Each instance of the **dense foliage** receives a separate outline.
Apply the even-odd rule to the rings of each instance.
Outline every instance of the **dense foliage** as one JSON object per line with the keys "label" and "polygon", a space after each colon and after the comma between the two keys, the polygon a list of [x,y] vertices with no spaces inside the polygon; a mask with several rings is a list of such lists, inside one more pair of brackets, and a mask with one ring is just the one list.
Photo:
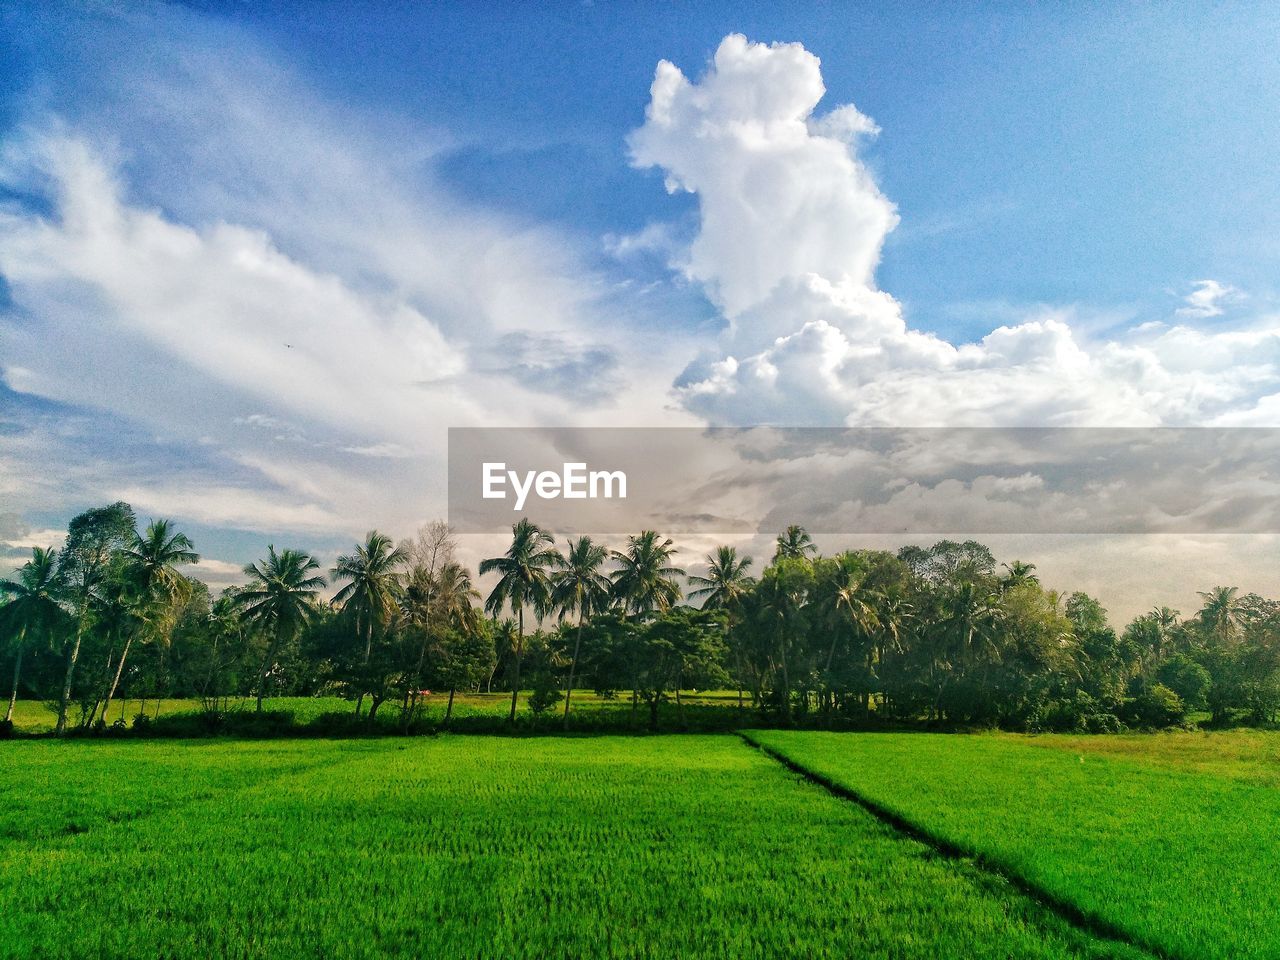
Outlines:
{"label": "dense foliage", "polygon": [[510,548],[479,566],[493,585],[483,597],[457,555],[449,527],[436,522],[401,544],[374,530],[325,575],[306,551],[269,547],[266,558],[245,568],[246,583],[214,597],[192,573],[198,558],[189,539],[163,520],[139,529],[130,506],[119,502],[75,517],[62,551],[38,549],[12,580],[0,581],[0,653],[13,672],[11,704],[18,696],[46,699],[58,714],[57,730],[104,728],[113,698],[197,698],[214,729],[235,698],[253,697],[259,713],[273,696],[344,696],[370,725],[389,702],[401,730],[421,728],[423,699],[430,690],[449,691],[448,724],[455,691],[511,691],[508,721],[515,721],[521,689],[534,716],[560,711],[564,727],[572,726],[572,687],[630,700],[630,723],[656,727],[667,703],[684,724],[684,690],[737,689],[736,705],[754,723],[839,727],[884,724],[1097,732],[1182,725],[1201,711],[1212,724],[1274,722],[1280,707],[1280,603],[1223,586],[1202,594],[1203,607],[1188,618],[1163,606],[1116,630],[1095,598],[1045,589],[1028,563],[998,564],[985,545],[968,541],[821,556],[803,528],[787,528],[764,567],[728,546],[713,550],[690,576],[676,564],[677,546],[653,530],[639,533],[614,550],[583,536],[558,547],[551,535],[526,519],[514,525]]}

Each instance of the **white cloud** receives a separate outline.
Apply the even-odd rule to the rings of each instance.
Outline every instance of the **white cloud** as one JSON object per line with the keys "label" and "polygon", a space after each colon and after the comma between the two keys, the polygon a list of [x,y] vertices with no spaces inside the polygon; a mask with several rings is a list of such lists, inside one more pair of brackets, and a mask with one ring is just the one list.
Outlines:
{"label": "white cloud", "polygon": [[[658,65],[644,124],[629,138],[636,164],[663,168],[670,189],[697,193],[701,219],[685,270],[723,310],[729,325],[720,345],[691,364],[677,382],[677,395],[686,407],[715,423],[823,425],[1148,425],[1265,422],[1280,391],[1280,329],[1273,321],[1236,330],[1202,331],[1184,324],[1141,326],[1114,340],[1095,340],[1071,310],[1044,310],[992,330],[976,342],[958,345],[910,328],[899,303],[874,283],[880,250],[898,218],[857,153],[856,134],[874,132],[874,124],[850,105],[814,115],[824,91],[818,60],[797,44],[757,45],[733,34],[724,40],[703,77],[693,83],[666,60]],[[1202,281],[1181,318],[1214,316],[1235,292],[1213,281]]]}
{"label": "white cloud", "polygon": [[[449,137],[404,121],[353,114],[320,99],[234,27],[173,8],[85,12],[86,26],[65,43],[94,49],[64,66],[55,120],[36,98],[27,123],[0,145],[0,182],[30,202],[0,204],[0,266],[14,310],[0,317],[0,376],[20,395],[68,405],[46,422],[0,438],[0,496],[17,510],[74,513],[109,490],[136,495],[141,509],[254,530],[360,532],[372,525],[409,527],[444,510],[443,461],[447,426],[524,423],[690,422],[653,383],[670,382],[688,354],[680,336],[661,329],[632,331],[626,322],[637,311],[614,309],[610,285],[582,264],[596,244],[463,204],[435,182],[431,158],[450,145]],[[66,430],[68,410],[101,411],[101,430]],[[152,436],[125,451],[116,431]]]}
{"label": "white cloud", "polygon": [[733,34],[723,41],[706,76],[695,85],[667,60],[658,65],[644,125],[629,137],[634,162],[641,167],[662,167],[669,190],[697,193],[701,210],[701,229],[689,252],[687,274],[703,284],[731,318],[762,302],[780,281],[813,272],[834,282],[870,284],[884,237],[898,221],[893,205],[883,196],[849,142],[854,133],[871,131],[870,121],[848,107],[816,120],[812,112],[825,92],[817,59],[798,44],[759,45]]}
{"label": "white cloud", "polygon": [[1224,314],[1224,304],[1239,298],[1239,291],[1233,287],[1211,279],[1195,281],[1195,289],[1184,298],[1185,305],[1175,311],[1177,316],[1198,319],[1211,318]]}

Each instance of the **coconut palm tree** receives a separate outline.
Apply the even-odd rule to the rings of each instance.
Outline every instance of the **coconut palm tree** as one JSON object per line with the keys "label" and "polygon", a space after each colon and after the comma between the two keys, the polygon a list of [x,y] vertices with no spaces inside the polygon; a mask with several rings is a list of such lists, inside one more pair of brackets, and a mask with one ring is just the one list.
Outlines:
{"label": "coconut palm tree", "polygon": [[[726,631],[731,640],[734,636],[733,628],[740,615],[743,599],[755,581],[747,572],[754,560],[749,556],[739,557],[736,548],[722,545],[704,558],[708,567],[706,576],[692,575],[688,577],[690,585],[696,588],[689,592],[689,599],[701,599],[703,609],[720,609],[726,612]],[[742,656],[738,644],[731,643],[731,652],[734,662],[734,673],[738,683],[738,707],[743,708],[742,669]]]}
{"label": "coconut palm tree", "polygon": [[622,604],[624,611],[642,616],[655,612],[664,612],[680,600],[682,593],[674,578],[684,575],[684,570],[670,565],[671,557],[677,552],[671,538],[661,539],[657,532],[649,530],[630,537],[625,551],[612,551],[612,557],[619,567],[611,574],[614,597]]}
{"label": "coconut palm tree", "polygon": [[[365,542],[357,545],[354,553],[339,557],[330,572],[334,581],[349,581],[332,599],[343,615],[353,621],[357,635],[362,637],[365,643],[362,663],[367,665],[371,657],[374,631],[387,624],[397,609],[396,603],[400,585],[398,569],[409,559],[407,550],[394,544],[391,538],[374,530],[367,533]],[[364,696],[362,689],[356,702],[356,715],[360,714]]]}
{"label": "coconut palm tree", "polygon": [[[867,635],[869,642],[871,632],[880,625],[875,601],[881,599],[878,593],[868,588],[864,578],[851,573],[842,585],[836,590],[834,597],[837,612],[844,609],[855,631]],[[833,638],[829,650],[824,672],[829,679],[836,645],[836,632],[832,630]],[[869,675],[873,666],[873,644],[867,642],[867,667]]]}
{"label": "coconut palm tree", "polygon": [[261,713],[268,673],[280,649],[294,638],[314,615],[318,591],[325,586],[325,578],[311,573],[319,568],[318,562],[311,556],[301,551],[287,549],[278,553],[269,545],[267,558],[255,564],[248,564],[243,571],[251,580],[236,596],[235,601],[246,623],[264,632],[269,639],[259,676],[256,710]]}
{"label": "coconut palm tree", "polygon": [[803,559],[808,555],[817,553],[817,548],[808,532],[802,527],[798,525],[791,525],[776,539],[775,561],[782,558]]}
{"label": "coconut palm tree", "polygon": [[395,610],[399,582],[398,569],[407,559],[407,552],[394,544],[391,538],[374,530],[368,533],[364,544],[357,544],[354,553],[339,557],[330,572],[333,581],[347,580],[347,584],[334,596],[333,601],[344,614],[354,619],[358,634],[365,640],[364,662],[368,662],[371,655],[374,628],[386,622]]}
{"label": "coconut palm tree", "polygon": [[562,566],[564,560],[555,549],[553,537],[525,517],[512,526],[512,543],[502,556],[482,560],[479,566],[480,576],[495,572],[500,577],[485,602],[485,610],[495,617],[508,606],[516,616],[517,628],[514,649],[514,670],[509,722],[515,722],[525,628],[524,611],[529,606],[539,618],[550,609],[552,587],[549,572]]}
{"label": "coconut palm tree", "polygon": [[590,537],[584,536],[576,540],[569,540],[562,567],[552,577],[552,605],[561,611],[561,617],[577,613],[578,623],[566,690],[563,720],[564,728],[568,730],[570,703],[578,661],[585,619],[607,608],[611,598],[611,582],[601,569],[610,555],[604,544],[594,543]]}
{"label": "coconut palm tree", "polygon": [[1007,574],[1001,579],[1001,586],[1006,589],[1028,584],[1039,584],[1039,578],[1034,572],[1036,568],[1034,564],[1016,560],[1009,564],[1003,564]]}
{"label": "coconut palm tree", "polygon": [[[185,534],[175,532],[171,520],[159,520],[150,522],[144,534],[134,533],[132,543],[122,552],[126,566],[125,576],[136,604],[136,617],[149,628],[155,641],[167,642],[176,612],[191,596],[192,584],[177,568],[182,565],[199,563],[199,556],[194,551],[192,542]],[[102,716],[106,717],[118,686],[136,631],[129,630],[104,702]]]}
{"label": "coconut palm tree", "polygon": [[35,547],[31,558],[18,570],[16,578],[0,580],[0,593],[9,600],[0,610],[0,635],[8,634],[12,639],[11,648],[15,657],[12,690],[5,717],[5,722],[11,722],[16,703],[24,653],[29,646],[40,640],[48,641],[56,631],[68,625],[69,617],[58,601],[58,558],[55,550]]}
{"label": "coconut palm tree", "polygon": [[688,576],[689,584],[697,587],[689,592],[689,599],[701,599],[703,609],[721,609],[732,612],[753,581],[747,572],[754,560],[749,555],[739,558],[736,548],[729,546],[719,546],[714,552],[706,555],[705,559],[708,569],[706,576],[692,575]]}
{"label": "coconut palm tree", "polygon": [[1238,593],[1238,588],[1219,586],[1207,592],[1197,593],[1204,601],[1204,605],[1197,616],[1214,638],[1223,646],[1228,646],[1236,637],[1244,622],[1245,610]]}

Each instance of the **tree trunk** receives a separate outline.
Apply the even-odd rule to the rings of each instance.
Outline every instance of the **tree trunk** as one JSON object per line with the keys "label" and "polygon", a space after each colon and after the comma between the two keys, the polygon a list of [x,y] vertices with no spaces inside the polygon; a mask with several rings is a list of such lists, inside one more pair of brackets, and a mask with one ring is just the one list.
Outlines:
{"label": "tree trunk", "polygon": [[133,636],[131,632],[124,647],[112,681],[109,688],[102,711],[102,716],[105,723],[109,708],[117,690],[121,678],[124,665],[132,642]]}
{"label": "tree trunk", "polygon": [[518,637],[515,652],[515,662],[511,702],[508,723],[514,723],[517,710],[517,701],[520,685],[520,674],[524,626],[523,607],[518,610]]}
{"label": "tree trunk", "polygon": [[67,709],[71,696],[73,680],[84,629],[83,618],[77,627],[73,643],[68,648],[67,664],[63,686],[60,699],[59,710],[55,733],[59,736],[65,735],[67,715]]}
{"label": "tree trunk", "polygon": [[785,648],[781,648],[779,652],[783,684],[781,703],[784,725],[790,726],[791,721],[791,688],[789,676],[789,671]]}
{"label": "tree trunk", "polygon": [[681,694],[681,689],[683,682],[683,674],[677,680],[675,692],[676,696],[677,714],[679,726],[683,731],[686,727],[686,723]]}
{"label": "tree trunk", "polygon": [[273,642],[269,646],[265,654],[262,666],[260,670],[256,701],[256,712],[261,713],[263,708],[263,704],[266,682],[270,667],[274,660],[274,656],[277,645]]}
{"label": "tree trunk", "polygon": [[446,713],[444,719],[444,724],[447,725],[451,718],[452,707],[454,702],[455,688],[451,687],[447,703]]}
{"label": "tree trunk", "polygon": [[584,611],[580,611],[580,616],[573,655],[571,662],[565,697],[565,704],[563,724],[565,730],[569,730],[569,718],[570,702],[579,654],[585,615]]}
{"label": "tree trunk", "polygon": [[19,635],[14,670],[12,691],[5,717],[5,722],[11,722],[15,709],[18,692],[23,657],[25,649],[25,627]]}
{"label": "tree trunk", "polygon": [[659,701],[656,696],[649,701],[650,713],[650,730],[656,732],[659,728]]}

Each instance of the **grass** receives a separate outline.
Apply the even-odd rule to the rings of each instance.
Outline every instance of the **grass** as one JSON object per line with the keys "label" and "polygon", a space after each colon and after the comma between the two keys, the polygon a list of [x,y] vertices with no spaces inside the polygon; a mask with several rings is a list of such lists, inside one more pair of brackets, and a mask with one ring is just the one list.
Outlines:
{"label": "grass", "polygon": [[[689,691],[683,694],[686,726],[696,730],[731,730],[741,722],[735,691]],[[574,691],[571,704],[571,719],[578,728],[622,730],[629,727],[632,719],[629,693],[606,699],[593,691]],[[507,719],[510,703],[510,692],[500,693],[458,693],[455,698],[451,722],[459,729],[493,727]],[[264,710],[289,712],[298,728],[314,723],[327,714],[354,714],[354,701],[332,697],[276,697],[265,700]],[[129,724],[144,707],[149,716],[166,720],[199,713],[201,702],[189,699],[138,700],[116,700],[112,705],[108,722],[122,720]],[[19,700],[14,715],[15,730],[22,734],[41,734],[53,731],[57,713],[42,701]],[[427,722],[440,722],[444,717],[448,696],[447,691],[426,697],[425,708]],[[679,714],[673,702],[660,705],[660,729],[672,731],[679,727]],[[558,729],[562,721],[563,701],[537,722],[544,729]],[[528,728],[534,720],[528,706],[529,694],[523,691],[518,698],[519,721]],[[380,720],[392,725],[399,714],[399,702],[387,702],[380,707]],[[231,710],[251,714],[256,704],[251,697],[232,700]],[[638,729],[647,728],[649,708],[642,702],[634,718]],[[70,720],[76,722],[74,708]]]}
{"label": "grass", "polygon": [[1141,764],[1230,778],[1265,786],[1280,786],[1280,732],[1246,729],[1228,731],[1184,732],[1165,732],[1146,734],[1122,734],[1103,736],[1047,735],[1024,737],[1010,736],[1011,741],[1089,755],[1106,756]]}
{"label": "grass", "polygon": [[[1158,952],[1174,957],[1237,960],[1280,957],[1280,845],[1275,842],[1280,800],[1270,763],[1277,741],[1268,735],[1175,735],[1144,738],[1016,738],[1005,736],[895,735],[757,731],[750,738],[937,839],[970,854]],[[1231,752],[1245,759],[1238,776]],[[1229,744],[1222,758],[1213,758],[1214,751]]]}
{"label": "grass", "polygon": [[732,736],[674,738],[579,737],[526,740],[481,737],[273,742],[17,742],[0,745],[0,957],[65,957],[669,957],[1056,958],[1136,956],[1137,951],[1090,937],[971,864],[945,859],[791,772]]}

